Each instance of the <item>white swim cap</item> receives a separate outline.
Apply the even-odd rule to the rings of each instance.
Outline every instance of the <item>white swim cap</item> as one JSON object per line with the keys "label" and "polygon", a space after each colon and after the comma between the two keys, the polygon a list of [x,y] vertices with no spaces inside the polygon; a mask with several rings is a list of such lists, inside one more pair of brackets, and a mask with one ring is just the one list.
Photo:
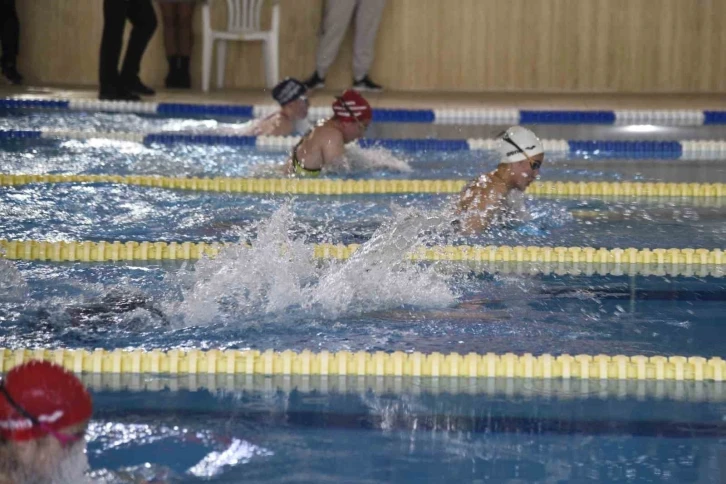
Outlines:
{"label": "white swim cap", "polygon": [[530,158],[537,155],[544,153],[543,145],[539,139],[532,131],[520,126],[513,126],[506,130],[499,138],[497,144],[497,148],[502,156],[501,163],[516,163],[527,159],[526,153]]}

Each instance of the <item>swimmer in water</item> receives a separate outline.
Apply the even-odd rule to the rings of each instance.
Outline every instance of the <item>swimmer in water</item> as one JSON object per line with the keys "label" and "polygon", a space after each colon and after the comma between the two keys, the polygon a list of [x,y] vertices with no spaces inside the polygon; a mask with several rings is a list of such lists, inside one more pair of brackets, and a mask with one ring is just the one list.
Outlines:
{"label": "swimmer in water", "polygon": [[[148,324],[158,328],[171,326],[170,318],[157,306],[152,298],[141,293],[117,289],[113,289],[98,299],[91,301],[68,305],[63,311],[67,318],[58,318],[56,312],[43,308],[39,309],[37,313],[38,322],[46,329],[52,329],[60,325],[64,331],[69,323],[72,327],[82,327],[91,330],[111,324],[138,325]],[[127,318],[127,315],[135,315],[145,313],[150,317],[146,319]]]}
{"label": "swimmer in water", "polygon": [[372,119],[372,110],[368,102],[356,91],[349,89],[336,99],[332,106],[334,115],[317,126],[303,137],[293,148],[285,169],[286,174],[301,176],[318,176],[323,168],[339,165],[344,161],[345,145],[363,136]]}
{"label": "swimmer in water", "polygon": [[515,126],[506,130],[499,138],[497,147],[502,156],[500,163],[494,171],[482,175],[468,184],[461,193],[456,208],[458,218],[456,222],[464,232],[478,233],[493,225],[500,225],[518,216],[517,208],[521,211],[524,207],[516,207],[517,198],[522,203],[522,194],[537,177],[544,158],[544,151],[542,143],[533,132],[520,126]]}
{"label": "swimmer in water", "polygon": [[103,296],[100,301],[71,306],[66,309],[66,313],[71,317],[71,324],[75,326],[80,326],[88,324],[97,324],[98,320],[107,320],[119,315],[130,313],[139,310],[147,311],[155,320],[160,326],[169,326],[169,320],[162,310],[156,306],[151,298],[140,293],[135,293],[118,290],[113,290]]}
{"label": "swimmer in water", "polygon": [[15,367],[0,381],[0,483],[17,483],[86,482],[83,475],[89,466],[84,452],[85,436],[92,413],[92,402],[89,393],[77,377],[60,366],[46,361],[34,360]]}
{"label": "swimmer in water", "polygon": [[309,104],[306,94],[307,90],[304,84],[297,80],[288,77],[275,86],[272,91],[272,97],[280,104],[280,110],[264,118],[257,123],[253,130],[254,135],[286,136],[296,133],[306,133],[310,127],[307,119]]}

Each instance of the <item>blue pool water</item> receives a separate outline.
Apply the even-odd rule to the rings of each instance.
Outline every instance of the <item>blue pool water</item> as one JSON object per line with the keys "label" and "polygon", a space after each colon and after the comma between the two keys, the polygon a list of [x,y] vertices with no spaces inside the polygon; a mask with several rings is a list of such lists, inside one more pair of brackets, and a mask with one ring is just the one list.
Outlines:
{"label": "blue pool water", "polygon": [[[235,245],[215,259],[192,262],[52,263],[0,260],[0,347],[97,348],[226,348],[506,353],[560,353],[725,356],[722,315],[726,309],[726,284],[720,275],[580,275],[502,271],[494,274],[474,265],[444,262],[417,264],[399,261],[404,251],[413,246],[447,244],[722,248],[726,227],[726,209],[718,203],[681,200],[526,199],[533,218],[522,225],[466,239],[437,222],[412,231],[410,221],[443,218],[452,198],[438,195],[314,196],[258,196],[179,191],[110,184],[34,184],[0,188],[0,239],[75,240],[139,240],[252,242],[253,249]],[[141,375],[136,378],[86,375],[97,405],[87,449],[94,476],[115,482],[121,475],[162,476],[172,482],[214,481],[446,482],[488,480],[495,482],[721,482],[726,468],[725,390],[717,383],[685,384],[660,390],[655,386],[604,388],[617,383],[508,380],[296,380],[273,378],[198,380]],[[95,139],[89,140],[3,140],[0,146],[0,173],[152,174],[170,176],[272,176],[285,154],[224,146],[153,145]],[[723,161],[623,160],[573,159],[565,155],[550,158],[541,173],[544,180],[725,182]],[[233,120],[179,119],[121,114],[12,112],[0,117],[0,129],[37,129],[50,126],[102,131],[233,130]],[[391,152],[378,150],[366,154],[392,170],[364,169],[340,176],[359,178],[471,178],[496,166],[496,157],[484,152]],[[340,262],[314,260],[309,243],[364,243],[375,238],[373,255]],[[482,127],[388,126],[375,127],[375,136],[468,137]],[[590,127],[546,128],[548,137],[588,137]],[[681,138],[720,136],[713,128],[689,131]],[[614,129],[591,137],[624,136]]]}
{"label": "blue pool water", "polygon": [[[598,398],[598,392],[619,391],[597,384],[589,388],[551,389],[540,387],[527,391],[510,381],[497,381],[473,394],[449,393],[453,381],[419,381],[403,392],[376,390],[376,382],[282,381],[278,378],[231,382],[215,391],[201,390],[96,392],[96,402],[101,405],[88,449],[92,465],[125,465],[147,475],[180,476],[217,474],[213,482],[278,482],[282,480],[293,482],[456,482],[461,481],[538,482],[719,482],[724,450],[717,443],[723,436],[723,404],[634,397],[637,387],[626,390],[621,398]],[[228,453],[214,465],[200,465],[211,452]],[[320,391],[324,384],[337,386],[333,391]],[[284,386],[309,387],[305,390],[286,390]],[[157,467],[142,468],[147,461],[157,462]],[[388,381],[378,385],[394,387],[396,382]]]}

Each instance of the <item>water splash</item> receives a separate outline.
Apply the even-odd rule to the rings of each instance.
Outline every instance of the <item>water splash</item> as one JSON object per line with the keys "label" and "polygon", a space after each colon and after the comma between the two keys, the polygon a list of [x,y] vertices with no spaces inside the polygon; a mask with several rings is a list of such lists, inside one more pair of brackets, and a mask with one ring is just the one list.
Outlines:
{"label": "water splash", "polygon": [[[340,160],[333,165],[325,166],[322,171],[325,174],[339,175],[378,171],[409,173],[412,169],[407,160],[396,157],[391,151],[384,148],[362,148],[352,143],[346,146],[345,153]],[[288,155],[285,155],[280,164],[258,166],[253,169],[252,176],[259,177],[276,177],[285,176],[285,171]]]}
{"label": "water splash", "polygon": [[327,171],[344,172],[383,171],[409,173],[412,169],[407,160],[399,158],[393,154],[390,150],[380,147],[372,148],[362,148],[355,144],[351,144],[346,147],[343,163],[340,168]]}
{"label": "water splash", "polygon": [[177,300],[166,304],[167,314],[171,314],[174,324],[184,326],[217,322],[236,322],[286,321],[318,317],[333,319],[345,314],[359,313],[409,305],[420,307],[442,307],[454,304],[456,297],[450,288],[449,278],[430,266],[413,264],[402,260],[405,253],[426,241],[426,233],[441,223],[441,217],[410,209],[396,209],[393,218],[378,229],[367,243],[347,261],[330,261],[322,263],[314,258],[313,250],[304,236],[295,239],[290,236],[293,219],[291,205],[287,203],[259,226],[251,248],[241,243],[223,251],[214,259],[204,259],[197,262],[192,270],[183,270],[167,277],[166,281],[176,294]]}
{"label": "water splash", "polygon": [[28,297],[28,287],[27,283],[13,262],[5,259],[0,259],[0,302],[23,300]]}
{"label": "water splash", "polygon": [[214,451],[208,454],[199,462],[188,470],[188,473],[195,476],[205,478],[210,478],[221,474],[226,468],[249,463],[254,457],[266,457],[274,455],[274,453],[264,448],[259,447],[246,441],[235,438],[233,438],[230,446],[223,451]]}

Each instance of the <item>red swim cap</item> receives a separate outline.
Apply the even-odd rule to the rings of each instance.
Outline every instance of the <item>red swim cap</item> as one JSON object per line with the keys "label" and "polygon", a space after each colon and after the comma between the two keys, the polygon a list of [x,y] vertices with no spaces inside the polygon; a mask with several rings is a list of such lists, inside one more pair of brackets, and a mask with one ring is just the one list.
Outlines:
{"label": "red swim cap", "polygon": [[[7,373],[2,383],[14,402],[36,419],[54,431],[58,431],[64,428],[90,419],[92,412],[92,404],[90,395],[79,379],[72,373],[55,364],[45,361],[35,360],[15,367]],[[9,402],[4,394],[0,391],[0,437],[10,440],[23,441],[44,437],[47,433],[19,411]]]}
{"label": "red swim cap", "polygon": [[356,90],[348,89],[339,97],[337,97],[332,106],[336,118],[341,121],[346,122],[353,122],[356,120],[361,122],[370,121],[372,118],[372,109],[368,102]]}

